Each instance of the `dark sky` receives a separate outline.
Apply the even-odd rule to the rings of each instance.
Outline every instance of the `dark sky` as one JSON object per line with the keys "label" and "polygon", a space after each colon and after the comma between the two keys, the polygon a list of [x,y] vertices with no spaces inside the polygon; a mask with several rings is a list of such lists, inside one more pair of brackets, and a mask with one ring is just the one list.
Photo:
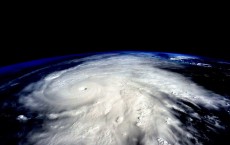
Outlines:
{"label": "dark sky", "polygon": [[165,4],[158,11],[157,6],[153,8],[151,4],[149,8],[142,7],[143,9],[129,5],[119,9],[110,7],[104,7],[106,9],[101,9],[92,5],[92,9],[87,3],[87,7],[82,10],[76,7],[72,8],[63,9],[59,7],[49,6],[43,9],[34,7],[22,7],[10,5],[10,8],[3,13],[1,32],[2,37],[0,45],[0,66],[47,57],[76,53],[95,52],[101,51],[124,50],[153,51],[163,51],[185,53],[201,55],[230,60],[228,49],[230,49],[230,25],[228,21],[229,13],[229,7],[223,8],[224,4],[218,9],[215,2],[213,6],[209,6],[205,3],[206,5],[196,4],[190,8],[185,5],[184,6],[178,5],[179,8],[174,7],[170,4],[166,6]]}
{"label": "dark sky", "polygon": [[89,36],[80,35],[76,36],[72,35],[59,37],[59,35],[55,36],[55,34],[50,35],[46,36],[46,34],[36,36],[32,35],[31,36],[22,37],[18,35],[3,48],[1,54],[1,64],[2,66],[20,62],[25,61],[47,57],[57,56],[70,54],[77,53],[98,52],[105,51],[123,51],[127,50],[146,51],[161,51],[182,53],[186,53],[191,54],[200,55],[228,60],[230,59],[229,53],[227,51],[230,47],[228,40],[224,40],[228,38],[222,38],[212,37],[208,36],[207,34],[202,36],[188,35],[177,36],[173,34],[168,36],[158,35],[151,36],[151,35],[142,36],[147,33],[140,33],[124,35],[123,33],[119,34],[105,34],[102,37],[101,34],[96,34]]}
{"label": "dark sky", "polygon": [[58,21],[44,21],[40,22],[35,19],[34,21],[30,20],[25,21],[21,20],[11,22],[6,28],[6,33],[3,40],[4,44],[1,44],[0,61],[0,66],[47,57],[57,56],[78,53],[121,50],[154,51],[162,51],[192,54],[224,59],[226,60],[230,60],[229,52],[227,52],[230,48],[230,39],[228,23],[220,20],[218,25],[212,22],[213,18],[207,21],[202,19],[194,21],[190,19],[179,21],[176,24],[174,19],[167,19],[160,23],[159,24],[160,19],[154,22],[139,19],[137,23],[135,19],[123,21],[109,21],[105,18],[103,22],[98,19],[79,24],[78,21],[74,23],[71,21],[64,21],[66,24],[59,23]]}

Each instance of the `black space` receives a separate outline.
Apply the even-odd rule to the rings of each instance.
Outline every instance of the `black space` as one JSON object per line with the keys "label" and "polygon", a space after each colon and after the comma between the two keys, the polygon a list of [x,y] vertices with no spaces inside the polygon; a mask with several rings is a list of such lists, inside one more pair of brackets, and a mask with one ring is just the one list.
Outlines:
{"label": "black space", "polygon": [[6,45],[4,49],[1,50],[1,64],[2,66],[20,62],[43,58],[48,57],[64,55],[76,53],[100,52],[119,51],[124,51],[128,50],[133,51],[155,51],[172,52],[181,53],[192,54],[228,60],[230,59],[228,49],[230,49],[229,45],[224,42],[204,39],[202,40],[196,40],[188,38],[184,38],[180,37],[175,39],[174,36],[169,36],[166,38],[155,38],[146,36],[142,37],[136,37],[129,35],[125,36],[121,36],[122,34],[117,35],[112,37],[107,36],[99,37],[95,35],[88,38],[87,37],[83,38],[76,37],[71,35],[66,38],[61,37],[55,38],[57,37],[50,36],[53,38],[47,38],[47,36],[42,36],[46,40],[37,38],[38,37],[24,39],[18,38],[11,42],[14,45]]}
{"label": "black space", "polygon": [[[94,16],[91,12],[90,17],[82,16],[84,18],[62,16],[61,14],[57,13],[56,17],[48,15],[45,17],[39,17],[39,14],[23,17],[25,14],[10,17],[10,21],[6,24],[3,42],[0,52],[0,66],[10,65],[15,63],[48,57],[64,55],[76,53],[101,52],[102,51],[124,51],[128,50],[135,51],[161,51],[183,53],[199,55],[222,59],[225,60],[230,60],[230,57],[228,51],[230,48],[230,43],[229,26],[226,18],[214,13],[206,14],[207,13],[202,14],[179,16],[167,13],[167,15],[155,17],[153,15],[149,17],[135,13],[128,15],[117,15],[111,15],[100,17],[96,13]],[[183,14],[183,12],[179,12],[179,14]]]}

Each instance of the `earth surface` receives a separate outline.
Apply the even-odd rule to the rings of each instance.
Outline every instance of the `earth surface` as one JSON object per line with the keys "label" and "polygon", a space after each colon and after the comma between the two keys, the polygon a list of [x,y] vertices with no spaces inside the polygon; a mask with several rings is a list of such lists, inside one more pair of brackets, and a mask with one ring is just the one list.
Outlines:
{"label": "earth surface", "polygon": [[184,145],[201,144],[214,145],[229,144],[230,130],[230,62],[201,57],[182,54],[155,52],[113,52],[109,53],[105,53],[73,55],[45,59],[22,63],[0,68],[0,144],[39,145],[159,145]]}

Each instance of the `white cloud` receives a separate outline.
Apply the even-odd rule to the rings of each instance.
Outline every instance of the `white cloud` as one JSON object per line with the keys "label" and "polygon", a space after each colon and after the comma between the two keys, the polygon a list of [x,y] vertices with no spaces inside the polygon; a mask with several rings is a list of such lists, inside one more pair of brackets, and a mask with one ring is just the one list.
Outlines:
{"label": "white cloud", "polygon": [[183,144],[193,144],[189,139],[198,139],[194,135],[199,130],[191,127],[190,131],[184,129],[182,123],[172,112],[172,108],[185,112],[199,119],[201,118],[191,107],[189,112],[176,103],[179,100],[185,100],[198,107],[203,106],[210,109],[217,109],[225,104],[226,101],[218,95],[204,89],[181,75],[158,68],[162,62],[155,58],[131,55],[114,56],[103,58],[103,55],[92,61],[88,61],[75,67],[51,74],[42,80],[29,86],[24,90],[31,91],[30,95],[22,96],[20,102],[33,111],[39,111],[47,116],[44,126],[45,132],[40,132],[34,131],[30,137],[30,142],[37,145],[44,144],[60,145],[67,144],[85,144],[89,145],[93,144],[102,145],[134,144],[140,142],[147,145],[160,143],[171,144],[179,144],[180,141]]}

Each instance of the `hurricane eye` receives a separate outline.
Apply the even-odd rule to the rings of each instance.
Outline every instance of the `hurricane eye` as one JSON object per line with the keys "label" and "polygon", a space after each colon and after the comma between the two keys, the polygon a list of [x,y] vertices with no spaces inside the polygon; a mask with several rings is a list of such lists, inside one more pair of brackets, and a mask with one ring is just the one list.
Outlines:
{"label": "hurricane eye", "polygon": [[81,91],[85,91],[89,88],[85,87],[80,87],[79,90]]}

